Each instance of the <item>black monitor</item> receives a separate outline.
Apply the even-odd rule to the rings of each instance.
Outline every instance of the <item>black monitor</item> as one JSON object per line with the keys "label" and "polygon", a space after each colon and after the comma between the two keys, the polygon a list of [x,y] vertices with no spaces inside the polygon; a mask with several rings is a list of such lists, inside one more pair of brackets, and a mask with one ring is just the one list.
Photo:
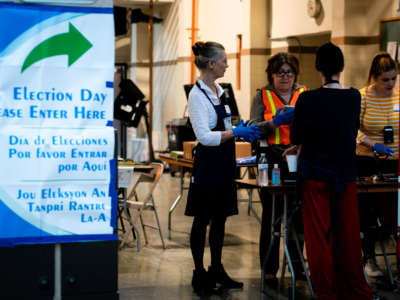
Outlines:
{"label": "black monitor", "polygon": [[185,84],[184,87],[185,94],[188,101],[189,94],[193,86],[193,84]]}
{"label": "black monitor", "polygon": [[119,85],[120,89],[120,92],[116,99],[114,103],[114,118],[127,122],[131,122],[135,116],[136,110],[141,109],[137,112],[142,112],[142,111],[146,104],[142,104],[144,95],[134,83],[129,79],[123,79]]}
{"label": "black monitor", "polygon": [[221,87],[224,89],[225,97],[231,110],[232,116],[236,116],[240,117],[240,116],[236,102],[236,101],[231,83],[220,83]]}
{"label": "black monitor", "polygon": [[[234,119],[240,119],[240,116],[236,102],[232,86],[230,83],[219,83],[219,84],[224,90],[225,97],[227,101]],[[185,93],[188,100],[189,93],[193,86],[193,84],[185,84],[184,87]]]}

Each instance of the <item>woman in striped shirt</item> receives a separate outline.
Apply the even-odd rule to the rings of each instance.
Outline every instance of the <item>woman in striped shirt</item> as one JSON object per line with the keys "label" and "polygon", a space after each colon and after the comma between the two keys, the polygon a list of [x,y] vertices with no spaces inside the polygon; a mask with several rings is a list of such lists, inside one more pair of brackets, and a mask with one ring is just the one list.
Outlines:
{"label": "woman in striped shirt", "polygon": [[[397,174],[398,163],[399,111],[399,86],[395,86],[398,72],[396,63],[387,52],[382,52],[375,55],[370,68],[367,84],[367,86],[360,90],[362,99],[361,104],[360,127],[357,139],[357,152],[359,164],[359,176],[366,176],[375,175],[380,172],[385,173]],[[364,194],[359,196],[360,206],[360,214],[361,230],[364,234],[363,245],[365,268],[367,275],[375,277],[382,276],[383,274],[376,265],[375,254],[375,248],[377,220],[377,216],[375,201],[375,195]],[[382,159],[374,158],[375,155],[385,157]]]}
{"label": "woman in striped shirt", "polygon": [[[395,62],[388,53],[378,53],[374,58],[371,66],[366,87],[360,90],[362,98],[361,105],[361,124],[358,136],[358,143],[357,154],[363,156],[373,156],[375,151],[382,152],[389,156],[388,159],[398,159],[398,141],[399,119],[399,87],[395,87],[397,74],[397,70]],[[385,127],[392,127],[392,139],[385,141],[384,136],[384,131]]]}

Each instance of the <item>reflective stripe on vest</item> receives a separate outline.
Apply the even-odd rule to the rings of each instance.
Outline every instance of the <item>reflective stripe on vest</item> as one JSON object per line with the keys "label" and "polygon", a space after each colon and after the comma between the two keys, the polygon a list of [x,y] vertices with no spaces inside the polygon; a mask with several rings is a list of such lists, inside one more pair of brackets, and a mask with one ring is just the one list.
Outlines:
{"label": "reflective stripe on vest", "polygon": [[[271,94],[270,90],[266,90],[267,98],[269,102],[271,109],[272,114],[275,115],[276,115],[276,109],[274,101]],[[279,127],[275,128],[275,144],[280,144],[280,140]]]}

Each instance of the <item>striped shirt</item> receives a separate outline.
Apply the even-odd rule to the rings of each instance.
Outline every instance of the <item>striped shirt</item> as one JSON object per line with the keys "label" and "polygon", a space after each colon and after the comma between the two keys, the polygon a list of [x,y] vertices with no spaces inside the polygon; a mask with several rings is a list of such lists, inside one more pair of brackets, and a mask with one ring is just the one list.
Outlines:
{"label": "striped shirt", "polygon": [[[399,137],[399,104],[400,100],[399,93],[399,87],[395,86],[393,94],[389,97],[379,97],[364,88],[360,90],[361,96],[360,131],[359,129],[357,140],[357,154],[365,156],[373,156],[371,149],[361,144],[361,141],[366,137],[372,141],[376,142],[390,148],[395,152],[391,158],[392,159],[398,159]],[[389,144],[384,144],[383,129],[386,126],[392,126],[394,131],[394,142]]]}

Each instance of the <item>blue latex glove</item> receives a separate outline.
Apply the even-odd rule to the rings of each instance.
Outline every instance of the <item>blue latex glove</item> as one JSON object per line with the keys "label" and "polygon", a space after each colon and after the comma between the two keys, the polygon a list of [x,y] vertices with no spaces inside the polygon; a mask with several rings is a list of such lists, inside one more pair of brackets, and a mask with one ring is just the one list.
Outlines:
{"label": "blue latex glove", "polygon": [[248,120],[245,124],[242,120],[239,125],[232,130],[235,137],[242,137],[246,142],[250,142],[250,143],[255,139],[260,138],[260,134],[261,132],[258,127],[257,125],[246,126],[248,122]]}
{"label": "blue latex glove", "polygon": [[385,154],[390,157],[391,157],[394,152],[393,150],[383,145],[376,143],[373,148],[373,150],[377,152],[381,152]]}
{"label": "blue latex glove", "polygon": [[[252,143],[254,139],[254,138],[258,138],[261,136],[259,136],[261,133],[262,132],[257,132],[258,135],[257,136],[257,137],[252,138],[254,137],[243,137],[243,140],[246,142]],[[243,123],[243,120],[241,120],[241,124],[245,127],[247,127],[249,122],[251,121],[249,120],[248,120]],[[258,130],[258,127],[257,128]]]}
{"label": "blue latex glove", "polygon": [[[294,107],[280,107],[276,112],[276,113],[273,119],[273,123],[278,127],[284,124],[289,124],[292,122],[294,114]],[[280,113],[282,110],[286,110],[284,112]]]}

